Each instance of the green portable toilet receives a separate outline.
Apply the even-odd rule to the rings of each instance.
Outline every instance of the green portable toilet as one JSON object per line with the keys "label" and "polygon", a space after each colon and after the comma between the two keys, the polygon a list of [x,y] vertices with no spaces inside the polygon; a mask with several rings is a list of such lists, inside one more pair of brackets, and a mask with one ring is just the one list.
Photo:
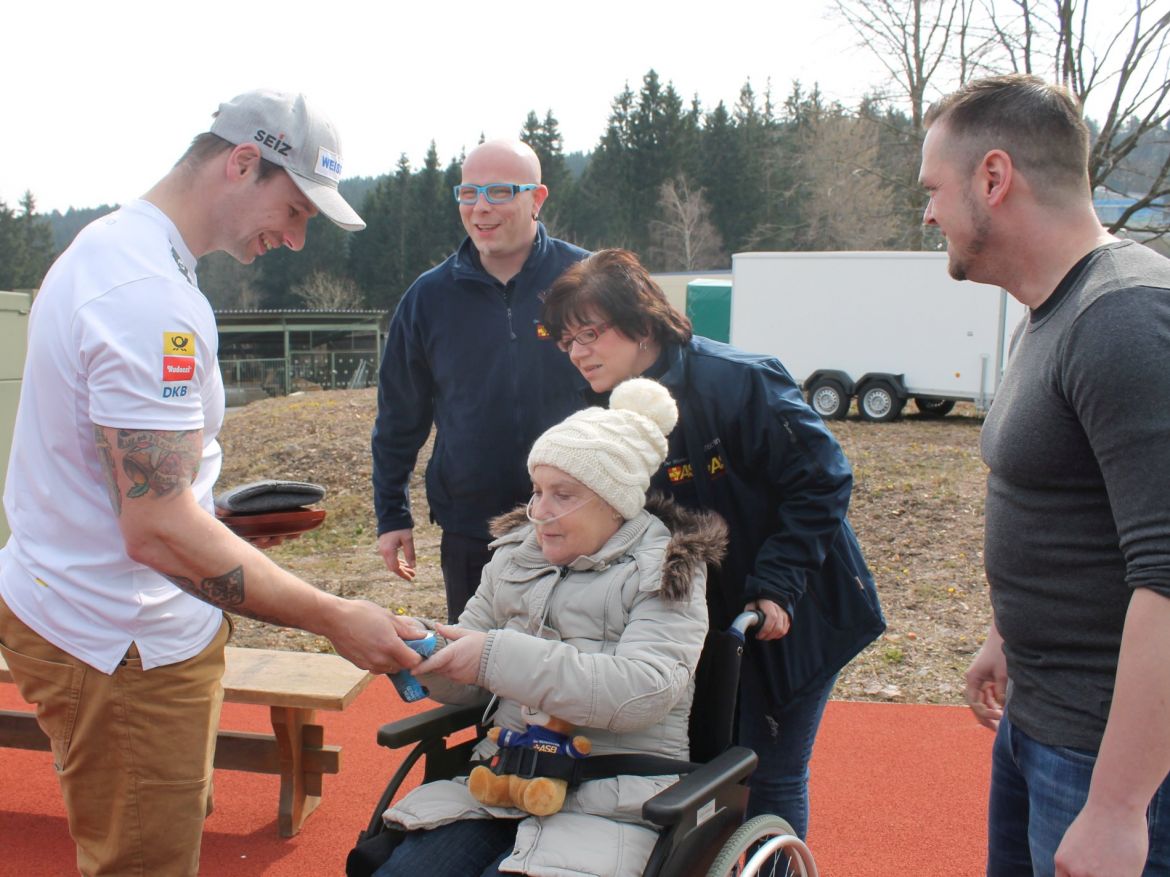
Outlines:
{"label": "green portable toilet", "polygon": [[[11,446],[24,363],[27,350],[27,331],[31,297],[27,292],[0,292],[0,495],[2,495]],[[0,544],[6,542],[10,532],[3,510],[0,505]]]}
{"label": "green portable toilet", "polygon": [[730,314],[732,283],[730,279],[700,279],[690,281],[687,285],[686,300],[686,314],[693,324],[695,334],[726,343],[730,341]]}

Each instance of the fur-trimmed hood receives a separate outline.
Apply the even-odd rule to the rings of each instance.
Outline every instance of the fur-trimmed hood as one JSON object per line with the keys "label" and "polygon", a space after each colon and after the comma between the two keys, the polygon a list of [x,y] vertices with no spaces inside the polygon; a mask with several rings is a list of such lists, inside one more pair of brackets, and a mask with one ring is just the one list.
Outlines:
{"label": "fur-trimmed hood", "polygon": [[[726,552],[728,541],[728,528],[722,517],[714,511],[688,509],[660,492],[651,492],[647,497],[646,510],[659,519],[671,533],[663,565],[663,594],[669,599],[676,600],[689,598],[695,573],[700,565],[718,567]],[[498,539],[534,527],[527,518],[525,506],[521,506],[491,520],[489,526],[491,534]]]}

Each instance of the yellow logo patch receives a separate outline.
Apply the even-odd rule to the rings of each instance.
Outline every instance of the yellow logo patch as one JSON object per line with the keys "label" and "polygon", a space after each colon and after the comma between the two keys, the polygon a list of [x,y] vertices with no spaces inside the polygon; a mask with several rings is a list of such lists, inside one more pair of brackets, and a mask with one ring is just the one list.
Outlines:
{"label": "yellow logo patch", "polygon": [[163,355],[195,356],[195,335],[190,333],[174,332],[164,332],[163,339]]}

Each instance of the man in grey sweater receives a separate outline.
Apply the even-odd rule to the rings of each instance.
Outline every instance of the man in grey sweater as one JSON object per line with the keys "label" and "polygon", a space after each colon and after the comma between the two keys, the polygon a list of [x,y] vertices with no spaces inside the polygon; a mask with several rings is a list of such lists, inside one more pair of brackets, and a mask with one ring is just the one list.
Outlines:
{"label": "man in grey sweater", "polygon": [[989,813],[988,875],[1170,875],[1170,462],[1170,262],[1133,242],[1107,234],[1093,212],[1087,170],[1088,134],[1074,96],[1033,76],[1012,75],[973,82],[930,108],[919,179],[931,195],[923,220],[946,234],[951,276],[999,285],[1031,309],[1015,336],[1009,367],[983,428],[980,450],[989,468],[985,556],[993,613],[989,635],[966,675],[966,699],[979,722],[996,731]]}

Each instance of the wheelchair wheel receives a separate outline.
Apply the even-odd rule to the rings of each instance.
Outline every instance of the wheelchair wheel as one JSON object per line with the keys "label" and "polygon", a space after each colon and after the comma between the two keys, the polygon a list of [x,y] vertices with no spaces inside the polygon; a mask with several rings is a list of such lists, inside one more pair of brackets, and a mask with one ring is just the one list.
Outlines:
{"label": "wheelchair wheel", "polygon": [[786,877],[817,877],[818,872],[809,848],[794,833],[792,827],[784,820],[774,815],[762,815],[747,821],[732,834],[719,853],[708,872],[708,877]]}

